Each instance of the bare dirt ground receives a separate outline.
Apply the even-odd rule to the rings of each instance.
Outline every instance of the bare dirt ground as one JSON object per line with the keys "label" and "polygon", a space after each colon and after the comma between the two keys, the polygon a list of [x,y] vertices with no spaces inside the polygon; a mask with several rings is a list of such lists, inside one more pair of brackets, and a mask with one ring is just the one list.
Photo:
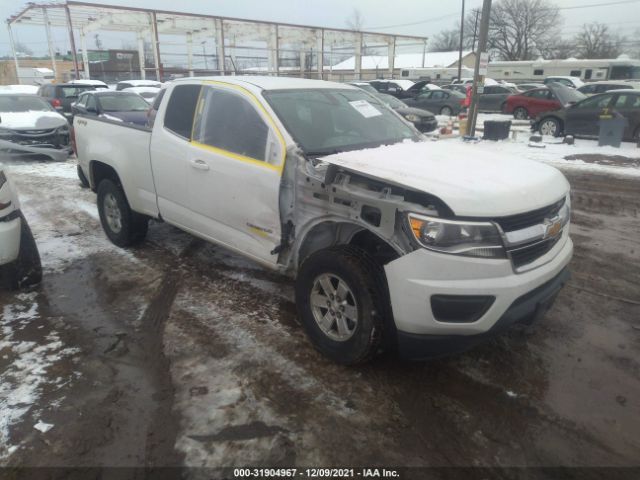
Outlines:
{"label": "bare dirt ground", "polygon": [[[0,464],[7,466],[223,466],[246,465],[275,466],[639,466],[640,430],[640,180],[571,171],[568,175],[573,189],[573,277],[545,318],[528,330],[514,330],[466,354],[427,363],[405,363],[388,354],[361,368],[343,368],[330,363],[313,350],[296,321],[290,281],[163,224],[152,223],[146,244],[124,252],[107,242],[98,223],[94,193],[79,188],[73,162],[57,164],[14,162],[12,172],[41,252],[46,274],[42,286],[28,293],[0,293],[0,412]],[[33,427],[40,421],[53,425],[45,434]]]}

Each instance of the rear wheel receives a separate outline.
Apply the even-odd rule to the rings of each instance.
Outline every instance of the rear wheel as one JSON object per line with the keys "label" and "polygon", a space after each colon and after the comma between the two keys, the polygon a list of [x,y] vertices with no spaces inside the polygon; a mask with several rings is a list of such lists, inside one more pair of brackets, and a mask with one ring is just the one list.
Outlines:
{"label": "rear wheel", "polygon": [[109,239],[116,245],[121,247],[125,247],[133,245],[142,241],[146,236],[148,228],[148,217],[137,213],[131,210],[122,188],[111,180],[107,179],[101,181],[98,187],[97,200],[99,214],[102,226]]}
{"label": "rear wheel", "polygon": [[514,109],[513,115],[515,119],[523,120],[528,118],[529,114],[526,108],[522,107],[516,107],[518,108]]}
{"label": "rear wheel", "polygon": [[89,182],[81,168],[79,164],[77,167],[77,174],[83,188],[87,188],[90,186]]}
{"label": "rear wheel", "polygon": [[315,348],[330,359],[340,364],[351,365],[367,361],[376,353],[381,343],[384,317],[388,303],[383,269],[363,250],[349,246],[339,246],[318,251],[307,258],[300,268],[296,282],[296,303],[300,320],[306,332]]}
{"label": "rear wheel", "polygon": [[448,106],[443,106],[440,111],[440,114],[446,116],[452,116],[453,114],[453,110]]}
{"label": "rear wheel", "polygon": [[560,123],[557,119],[553,118],[546,118],[540,122],[539,126],[539,130],[542,135],[547,135],[557,137],[561,134],[561,128]]}

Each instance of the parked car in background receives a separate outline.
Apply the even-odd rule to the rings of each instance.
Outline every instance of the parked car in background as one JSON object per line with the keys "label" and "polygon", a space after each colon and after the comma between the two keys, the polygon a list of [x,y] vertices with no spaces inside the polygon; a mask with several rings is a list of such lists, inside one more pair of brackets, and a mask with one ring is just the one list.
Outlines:
{"label": "parked car in background", "polygon": [[563,108],[543,114],[533,123],[533,129],[538,130],[541,134],[554,136],[567,135],[590,137],[596,137],[599,132],[599,124],[600,116],[604,114],[618,114],[627,119],[628,123],[623,135],[623,139],[629,141],[638,141],[640,137],[640,90],[616,90],[601,94],[594,95],[586,98],[580,92],[574,91],[583,98],[575,103],[563,106]]}
{"label": "parked car in background", "polygon": [[127,88],[138,87],[150,87],[161,88],[163,83],[152,80],[128,80],[126,81],[121,81],[116,84],[115,90],[119,91]]}
{"label": "parked car in background", "polygon": [[44,98],[60,113],[69,119],[70,119],[72,114],[71,109],[71,104],[77,101],[80,94],[86,91],[90,91],[95,90],[95,86],[91,85],[63,83],[65,84],[47,84],[40,87],[38,91],[38,95]]}
{"label": "parked car in background", "polygon": [[349,85],[352,85],[357,87],[374,95],[381,95],[370,83],[366,82],[349,82]]}
{"label": "parked car in background", "polygon": [[547,85],[551,83],[559,83],[568,87],[574,88],[578,88],[584,85],[584,83],[579,77],[567,76],[549,76],[544,79],[543,84]]}
{"label": "parked car in background", "polygon": [[152,104],[155,98],[161,89],[154,87],[129,87],[131,88],[126,88],[121,91],[135,93],[143,97],[148,104]]}
{"label": "parked car in background", "polygon": [[457,115],[463,108],[462,103],[467,96],[456,91],[440,89],[423,92],[413,98],[406,99],[405,102],[408,106],[428,110],[438,114],[448,116]]}
{"label": "parked car in background", "polygon": [[0,92],[20,94],[28,94],[37,95],[40,87],[36,85],[18,85],[12,84],[14,85],[0,85]]}
{"label": "parked car in background", "polygon": [[471,86],[473,84],[452,84],[448,85],[445,85],[440,88],[448,90],[456,91],[463,94],[464,95],[466,95],[467,88]]}
{"label": "parked car in background", "polygon": [[562,107],[561,102],[556,97],[555,93],[547,87],[543,87],[526,91],[522,93],[512,95],[508,97],[504,113],[513,114],[515,119],[521,119],[534,118],[543,113],[548,111],[557,109]]}
{"label": "parked car in background", "polygon": [[413,97],[417,95],[421,92],[432,90],[440,90],[440,87],[432,83],[428,80],[422,80],[416,82],[409,88],[402,93],[399,98],[409,98]]}
{"label": "parked car in background", "polygon": [[42,276],[42,268],[39,253],[34,238],[27,222],[21,210],[16,190],[2,164],[0,164],[0,288],[7,288],[12,289],[32,286],[40,283]]}
{"label": "parked car in background", "polygon": [[142,97],[136,93],[120,91],[96,91],[86,92],[81,95],[73,106],[73,115],[80,114],[92,116],[97,116],[105,119],[131,123],[142,126],[147,125],[147,113],[150,107],[148,102]]}
{"label": "parked car in background", "polygon": [[69,125],[65,117],[60,114],[47,102],[37,95],[8,93],[0,91],[0,152],[13,155],[42,155],[54,160],[62,161],[66,160],[71,152],[69,134]]}
{"label": "parked car in background", "polygon": [[104,82],[99,80],[91,79],[76,79],[78,80],[73,80],[69,82],[67,82],[68,84],[79,85],[88,85],[92,86],[96,89],[109,89],[109,86]]}
{"label": "parked car in background", "polygon": [[384,103],[395,111],[408,121],[412,123],[419,131],[425,133],[433,131],[437,128],[437,120],[432,112],[424,109],[414,107],[410,107],[402,101],[390,95],[384,94],[378,94],[378,98]]}
{"label": "parked car in background", "polygon": [[414,81],[403,79],[398,79],[396,80],[372,80],[367,83],[371,84],[378,92],[392,95],[398,98],[403,98],[413,96],[407,91],[414,85]]}
{"label": "parked car in background", "polygon": [[517,88],[521,91],[526,91],[534,89],[541,88],[545,86],[543,83],[519,83],[521,84],[517,84]]}
{"label": "parked car in background", "polygon": [[314,347],[335,362],[351,365],[368,361],[382,349],[397,350],[407,358],[422,359],[468,349],[512,324],[537,320],[550,306],[569,276],[567,267],[571,257],[569,184],[560,171],[546,164],[494,153],[478,156],[474,146],[460,142],[427,142],[388,108],[370,103],[371,95],[350,85],[295,78],[248,76],[178,79],[166,88],[152,130],[82,115],[74,117],[78,136],[78,161],[89,174],[91,188],[97,192],[97,206],[104,233],[116,246],[125,247],[144,241],[151,217],[163,221],[295,279],[295,300],[299,320]]}
{"label": "parked car in background", "polygon": [[481,111],[501,112],[505,111],[507,98],[517,92],[515,89],[500,85],[485,85],[482,93],[478,97],[478,110]]}
{"label": "parked car in background", "polygon": [[600,81],[596,82],[588,83],[578,88],[577,90],[584,94],[588,96],[601,93],[604,93],[611,90],[624,89],[640,89],[640,82],[612,81]]}

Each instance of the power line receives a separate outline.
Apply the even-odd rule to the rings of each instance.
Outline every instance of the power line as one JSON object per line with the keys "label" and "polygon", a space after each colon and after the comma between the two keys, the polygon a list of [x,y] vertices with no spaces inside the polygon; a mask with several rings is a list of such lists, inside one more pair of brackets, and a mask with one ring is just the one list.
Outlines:
{"label": "power line", "polygon": [[569,10],[589,8],[595,7],[615,5],[624,4],[636,3],[640,2],[640,0],[620,0],[618,1],[595,4],[591,4],[575,6],[567,7],[562,7],[556,8],[559,10]]}
{"label": "power line", "polygon": [[367,27],[369,29],[383,29],[399,27],[410,26],[422,24],[440,20],[450,17],[457,16],[461,13],[457,12],[437,17],[436,17],[420,21],[402,24],[399,24],[383,26]]}

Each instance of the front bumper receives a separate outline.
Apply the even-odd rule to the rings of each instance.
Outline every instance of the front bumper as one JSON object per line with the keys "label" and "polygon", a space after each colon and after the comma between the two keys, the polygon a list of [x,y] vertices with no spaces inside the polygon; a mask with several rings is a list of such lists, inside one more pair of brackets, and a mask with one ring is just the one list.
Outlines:
{"label": "front bumper", "polygon": [[425,133],[431,132],[435,130],[437,130],[436,129],[438,125],[437,119],[433,118],[432,120],[424,120],[419,123],[414,124],[415,126],[420,132]]}
{"label": "front bumper", "polygon": [[69,133],[58,133],[54,128],[49,131],[43,131],[25,132],[17,131],[12,135],[3,137],[0,141],[0,151],[12,155],[42,155],[47,156],[56,161],[65,161],[71,153],[70,138]]}
{"label": "front bumper", "polygon": [[[556,278],[565,278],[561,275],[572,257],[573,245],[566,229],[562,237],[552,249],[533,264],[531,269],[521,273],[515,273],[510,259],[485,259],[443,254],[424,249],[420,249],[391,262],[385,266],[395,325],[400,343],[414,343],[413,336],[440,337],[444,339],[449,336],[458,337],[462,343],[471,342],[471,337],[482,336],[497,329],[496,325],[504,323],[503,317],[511,318],[515,315],[511,309],[518,300]],[[471,321],[439,321],[431,308],[433,295],[455,297],[494,297],[489,307]],[[536,305],[528,302],[526,315],[520,315],[522,308],[517,309],[518,316],[525,317],[530,314],[529,308]]]}

